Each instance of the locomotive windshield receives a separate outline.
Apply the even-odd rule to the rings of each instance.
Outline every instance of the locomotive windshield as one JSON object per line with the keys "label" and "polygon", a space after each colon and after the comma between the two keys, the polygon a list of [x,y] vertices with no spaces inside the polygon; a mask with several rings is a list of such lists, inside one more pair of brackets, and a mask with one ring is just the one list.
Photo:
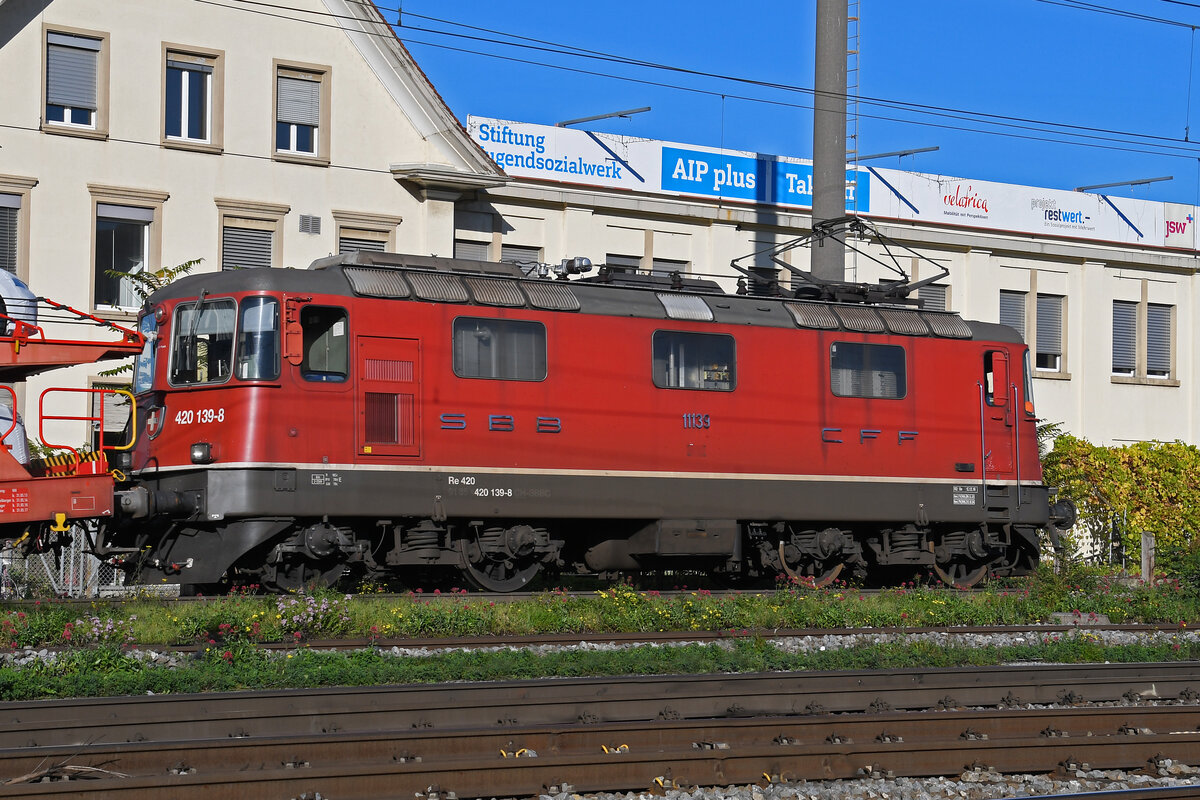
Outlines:
{"label": "locomotive windshield", "polygon": [[242,300],[241,315],[237,347],[236,377],[243,380],[274,379],[279,376],[279,304],[276,299],[267,297],[253,297]]}
{"label": "locomotive windshield", "polygon": [[202,297],[198,303],[181,304],[176,308],[172,330],[170,381],[173,385],[186,385],[224,382],[231,373],[236,314],[236,303],[233,299],[206,301]]}
{"label": "locomotive windshield", "polygon": [[139,321],[139,330],[146,339],[143,348],[136,360],[134,373],[133,390],[134,394],[145,392],[152,389],[155,364],[155,354],[157,350],[157,325],[153,313],[148,313]]}

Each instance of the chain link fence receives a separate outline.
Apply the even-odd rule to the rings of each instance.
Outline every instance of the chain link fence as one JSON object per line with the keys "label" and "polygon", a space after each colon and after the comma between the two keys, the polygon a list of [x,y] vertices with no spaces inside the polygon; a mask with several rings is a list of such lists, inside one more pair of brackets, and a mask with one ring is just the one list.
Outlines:
{"label": "chain link fence", "polygon": [[119,595],[127,592],[121,571],[85,552],[86,534],[81,524],[73,528],[72,535],[60,549],[27,555],[10,549],[0,554],[0,596],[6,599],[28,597],[59,597],[82,598]]}

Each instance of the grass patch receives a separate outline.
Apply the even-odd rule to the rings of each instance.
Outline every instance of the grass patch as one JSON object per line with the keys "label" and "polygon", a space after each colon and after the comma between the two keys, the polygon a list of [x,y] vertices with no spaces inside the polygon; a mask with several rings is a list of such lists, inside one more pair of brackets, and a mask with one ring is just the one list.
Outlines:
{"label": "grass patch", "polygon": [[54,660],[0,668],[0,700],[14,700],[273,689],[479,681],[559,677],[761,672],[782,670],[811,671],[985,666],[1016,662],[1078,663],[1173,661],[1200,659],[1200,642],[1178,640],[1131,646],[1106,646],[1086,634],[1017,646],[971,648],[940,645],[916,640],[806,653],[791,653],[762,638],[750,637],[720,644],[696,644],[665,648],[644,646],[610,651],[571,651],[540,653],[524,650],[471,653],[458,651],[419,657],[396,656],[374,647],[346,653],[302,648],[290,652],[269,651],[251,643],[202,651],[176,667],[148,664],[133,652],[110,645],[60,652]]}

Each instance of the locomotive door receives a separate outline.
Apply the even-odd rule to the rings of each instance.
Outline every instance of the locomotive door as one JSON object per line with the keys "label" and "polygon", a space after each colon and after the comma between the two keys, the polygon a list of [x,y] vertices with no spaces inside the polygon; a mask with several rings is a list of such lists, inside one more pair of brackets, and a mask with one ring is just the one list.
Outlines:
{"label": "locomotive door", "polygon": [[419,358],[419,340],[360,336],[356,339],[356,360],[358,368],[358,393],[356,399],[356,445],[358,456],[389,456],[416,457],[420,455]]}
{"label": "locomotive door", "polygon": [[1007,350],[987,350],[984,355],[984,369],[982,417],[983,438],[986,476],[1006,476],[1014,471],[1015,425],[1016,389],[1010,373],[1011,361]]}

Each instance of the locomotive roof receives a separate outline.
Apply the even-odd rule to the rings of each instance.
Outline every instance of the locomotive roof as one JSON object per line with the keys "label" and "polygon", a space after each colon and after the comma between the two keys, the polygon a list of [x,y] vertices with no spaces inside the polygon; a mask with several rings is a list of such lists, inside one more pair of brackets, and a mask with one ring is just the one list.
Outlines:
{"label": "locomotive roof", "polygon": [[772,327],[802,328],[1014,342],[1023,341],[1013,328],[998,324],[964,320],[954,312],[928,311],[893,305],[870,305],[725,293],[715,281],[675,276],[622,274],[564,280],[529,277],[515,264],[364,251],[316,260],[308,269],[247,269],[189,275],[152,294],[147,303],[195,297],[202,291],[214,298],[226,293],[261,291],[371,297],[585,313],[615,316],[704,321]]}

